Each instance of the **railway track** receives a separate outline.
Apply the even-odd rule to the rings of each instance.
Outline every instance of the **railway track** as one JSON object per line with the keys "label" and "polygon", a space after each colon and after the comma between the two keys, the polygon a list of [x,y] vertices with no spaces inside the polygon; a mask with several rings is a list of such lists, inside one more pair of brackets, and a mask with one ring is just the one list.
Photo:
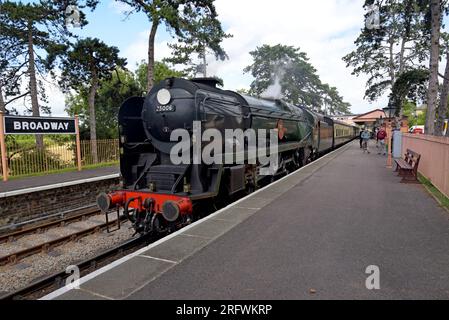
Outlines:
{"label": "railway track", "polygon": [[[20,250],[10,252],[0,257],[0,265],[12,264],[16,263],[22,259],[38,253],[47,253],[54,248],[70,241],[74,241],[91,234],[105,230],[115,224],[120,228],[120,220],[124,218],[122,217],[112,221],[106,221],[105,223],[97,224],[87,228],[53,239],[48,240]],[[101,214],[101,211],[95,206],[81,210],[75,210],[76,213],[62,219],[56,221],[52,221],[29,227],[11,233],[0,235],[0,244],[6,244],[11,243],[23,237],[34,234],[39,234],[56,227],[63,227],[75,222],[88,220],[86,219],[90,217]]]}
{"label": "railway track", "polygon": [[[157,240],[157,238],[148,236],[138,236],[140,237],[133,238],[113,248],[104,251],[93,257],[76,264],[80,271],[80,275],[83,276],[96,270],[106,265],[147,245],[153,241]],[[0,300],[33,300],[38,299],[66,285],[66,280],[70,275],[63,270],[31,283],[27,286],[14,292],[1,296],[0,295]]]}
{"label": "railway track", "polygon": [[0,244],[14,241],[22,237],[30,234],[42,232],[49,229],[53,227],[62,226],[66,225],[66,224],[82,220],[94,215],[101,213],[96,204],[91,206],[86,208],[73,210],[66,214],[63,218],[55,220],[52,219],[45,222],[28,226],[16,231],[5,233],[0,234]]}

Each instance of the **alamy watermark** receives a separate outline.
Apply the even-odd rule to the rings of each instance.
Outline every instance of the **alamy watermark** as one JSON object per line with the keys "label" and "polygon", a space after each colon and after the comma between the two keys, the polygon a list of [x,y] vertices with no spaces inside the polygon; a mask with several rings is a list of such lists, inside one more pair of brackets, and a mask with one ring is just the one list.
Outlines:
{"label": "alamy watermark", "polygon": [[367,16],[365,21],[365,25],[368,30],[380,29],[381,26],[380,21],[380,10],[378,6],[373,4],[367,7]]}
{"label": "alamy watermark", "polygon": [[370,275],[366,278],[365,285],[368,290],[380,290],[380,268],[375,265],[371,265],[366,268],[365,273]]}
{"label": "alamy watermark", "polygon": [[66,7],[65,14],[65,23],[67,27],[77,28],[81,27],[80,20],[80,12],[77,6],[75,5],[69,5]]}
{"label": "alamy watermark", "polygon": [[[211,128],[201,131],[201,121],[194,121],[192,135],[185,129],[177,129],[171,132],[170,141],[177,142],[170,152],[170,158],[173,164],[177,165],[184,164],[204,164],[208,165],[215,164],[258,164],[261,166],[259,175],[273,175],[279,170],[278,143],[279,130],[277,128],[268,130],[264,129],[248,129],[244,131],[241,129],[225,129],[224,137],[218,129]],[[203,142],[210,142],[202,148]]]}
{"label": "alamy watermark", "polygon": [[66,269],[66,273],[70,275],[66,278],[66,287],[70,288],[71,289],[79,289],[80,287],[80,272],[79,268],[75,265],[69,265]]}

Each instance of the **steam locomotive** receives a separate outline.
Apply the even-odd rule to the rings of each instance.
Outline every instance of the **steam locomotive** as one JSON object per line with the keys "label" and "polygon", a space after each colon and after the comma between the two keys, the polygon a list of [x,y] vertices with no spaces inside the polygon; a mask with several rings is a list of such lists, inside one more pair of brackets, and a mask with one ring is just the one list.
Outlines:
{"label": "steam locomotive", "polygon": [[[244,193],[250,193],[267,181],[295,170],[323,154],[348,142],[358,136],[358,128],[316,113],[303,106],[296,106],[281,100],[261,99],[218,88],[216,79],[200,78],[189,80],[178,78],[169,78],[154,86],[146,97],[133,97],[124,102],[119,110],[120,166],[123,185],[121,189],[108,194],[100,194],[97,199],[98,205],[105,213],[114,208],[123,208],[124,215],[131,221],[136,231],[143,234],[152,232],[157,233],[171,231],[190,223],[200,215],[202,204],[220,201]],[[212,151],[215,160],[227,157],[226,150],[230,150],[234,160],[240,151],[240,161],[217,161],[210,163],[195,158],[194,149],[205,149],[211,143],[197,135],[206,132],[209,128],[226,138],[229,129],[244,135],[244,139],[225,138],[218,143],[222,145],[221,151]],[[254,152],[248,149],[250,135],[245,134],[250,130],[257,135],[257,141],[263,142],[256,147],[267,155],[275,157],[276,166],[268,173],[260,174],[268,165],[254,158]],[[173,161],[173,150],[179,146],[179,136],[174,141],[173,136],[181,128],[190,139],[176,155],[191,161],[180,163]],[[269,153],[274,142],[277,146],[276,153]]]}

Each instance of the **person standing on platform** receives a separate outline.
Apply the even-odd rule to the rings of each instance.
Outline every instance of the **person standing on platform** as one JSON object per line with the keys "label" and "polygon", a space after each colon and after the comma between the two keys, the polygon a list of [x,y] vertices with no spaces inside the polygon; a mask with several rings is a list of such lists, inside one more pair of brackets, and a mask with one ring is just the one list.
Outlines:
{"label": "person standing on platform", "polygon": [[371,134],[366,128],[361,134],[362,141],[363,153],[367,152],[369,154],[370,152],[368,148],[368,144],[371,137]]}
{"label": "person standing on platform", "polygon": [[363,127],[361,131],[360,129],[359,138],[359,142],[361,150],[363,148],[362,144],[363,140],[362,138],[362,134],[365,129],[365,127]]}
{"label": "person standing on platform", "polygon": [[379,129],[377,126],[374,131],[374,137],[376,140],[376,149],[380,148],[379,147],[379,142],[377,138],[377,135],[379,131]]}
{"label": "person standing on platform", "polygon": [[377,134],[377,139],[379,146],[378,154],[381,154],[386,155],[386,146],[385,142],[386,140],[387,134],[384,128],[382,126]]}

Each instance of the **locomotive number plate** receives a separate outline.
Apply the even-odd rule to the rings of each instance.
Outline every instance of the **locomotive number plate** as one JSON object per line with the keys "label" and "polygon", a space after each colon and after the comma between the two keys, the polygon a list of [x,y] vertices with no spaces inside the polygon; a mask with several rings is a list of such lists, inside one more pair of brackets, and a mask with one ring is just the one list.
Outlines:
{"label": "locomotive number plate", "polygon": [[157,107],[156,105],[155,111],[158,112],[174,112],[176,109],[174,105],[158,105]]}

